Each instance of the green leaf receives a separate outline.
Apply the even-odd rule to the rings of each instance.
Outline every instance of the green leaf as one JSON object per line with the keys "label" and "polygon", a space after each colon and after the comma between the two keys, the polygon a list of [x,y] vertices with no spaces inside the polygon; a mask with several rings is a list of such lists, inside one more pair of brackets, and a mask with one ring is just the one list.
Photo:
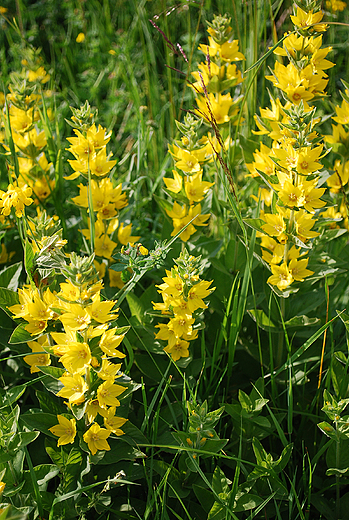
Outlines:
{"label": "green leaf", "polygon": [[144,319],[145,311],[146,310],[140,299],[133,293],[129,292],[126,297],[128,304],[130,309],[131,315],[136,317],[140,323],[143,323]]}
{"label": "green leaf", "polygon": [[0,393],[1,399],[0,409],[11,405],[15,402],[22,396],[26,389],[26,385],[19,385],[11,388],[6,391],[6,392],[2,389],[0,389]]}
{"label": "green leaf", "polygon": [[250,510],[255,508],[259,506],[263,501],[263,499],[256,495],[255,495],[248,493],[239,498],[234,504],[233,508],[234,512],[240,512]]}
{"label": "green leaf", "polygon": [[295,316],[289,320],[285,322],[285,326],[289,328],[302,328],[306,326],[313,326],[319,323],[320,323],[321,320],[317,318],[310,318],[305,315],[300,315],[302,316]]}
{"label": "green leaf", "polygon": [[33,275],[35,268],[35,264],[34,259],[35,255],[32,247],[28,239],[27,238],[25,244],[24,259],[25,269],[30,280],[33,285],[34,283],[33,279]]}
{"label": "green leaf", "polygon": [[255,230],[264,234],[265,234],[265,231],[263,231],[262,226],[266,224],[266,222],[261,219],[257,218],[246,218],[248,219],[243,219],[243,222],[251,228]]}
{"label": "green leaf", "polygon": [[217,466],[214,471],[212,479],[212,486],[213,490],[217,495],[220,493],[227,493],[229,492],[229,488],[228,481],[224,474],[222,470]]}
{"label": "green leaf", "polygon": [[26,413],[20,416],[20,421],[24,423],[29,429],[33,429],[38,430],[43,433],[57,439],[57,437],[52,434],[49,429],[57,424],[58,420],[57,421],[57,416],[49,413],[46,413],[34,411],[31,413]]}
{"label": "green leaf", "polygon": [[247,310],[248,313],[261,329],[271,332],[278,332],[279,330],[275,325],[269,318],[262,309],[252,309],[251,310]]}
{"label": "green leaf", "polygon": [[0,273],[0,287],[4,288],[8,288],[8,289],[13,291],[17,291],[18,287],[18,282],[22,269],[22,262],[17,263],[3,269]]}
{"label": "green leaf", "polygon": [[22,432],[18,433],[13,437],[7,447],[11,450],[16,450],[21,448],[31,443],[32,442],[39,436],[40,432],[39,431],[36,431],[32,432]]}
{"label": "green leaf", "polygon": [[46,375],[58,380],[60,378],[66,373],[66,370],[62,368],[50,366],[38,366],[38,367],[42,373],[43,372]]}
{"label": "green leaf", "polygon": [[33,335],[28,332],[25,328],[28,324],[29,323],[23,323],[19,325],[18,325],[12,334],[9,340],[9,343],[12,344],[26,343],[30,341],[35,341],[41,335]]}
{"label": "green leaf", "polygon": [[18,293],[11,290],[7,288],[0,287],[0,307],[4,309],[7,314],[11,317],[12,317],[12,313],[7,308],[20,303]]}

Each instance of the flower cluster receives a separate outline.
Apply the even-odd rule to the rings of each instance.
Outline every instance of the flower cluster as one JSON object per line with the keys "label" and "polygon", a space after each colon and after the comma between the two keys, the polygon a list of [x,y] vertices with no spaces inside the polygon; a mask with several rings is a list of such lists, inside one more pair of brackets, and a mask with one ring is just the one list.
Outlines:
{"label": "flower cluster", "polygon": [[[110,450],[109,445],[106,440],[111,434],[122,435],[121,427],[127,420],[114,414],[120,403],[118,397],[127,390],[127,386],[118,383],[123,376],[120,363],[114,363],[109,359],[126,357],[118,348],[126,334],[126,329],[118,329],[115,325],[118,316],[115,302],[103,299],[101,293],[103,286],[97,279],[93,263],[93,256],[82,258],[72,253],[66,256],[61,250],[65,242],[59,240],[59,233],[54,233],[48,238],[39,240],[33,231],[33,240],[44,245],[35,257],[36,263],[39,267],[33,277],[34,283],[18,290],[19,304],[8,307],[15,319],[21,319],[27,332],[33,336],[33,340],[27,343],[33,353],[24,358],[25,362],[31,366],[31,374],[40,370],[58,379],[61,385],[56,395],[65,399],[69,410],[75,417],[58,415],[59,424],[51,428],[53,434],[59,436],[58,445],[73,443],[76,435],[76,420],[78,420],[78,429],[93,456],[98,450]],[[59,285],[60,291],[51,290],[48,285],[54,272],[62,274],[65,278]],[[57,366],[51,375],[50,367],[54,359]],[[52,269],[44,269],[49,264]]]}
{"label": "flower cluster", "polygon": [[[87,102],[78,110],[74,110],[71,124],[74,128],[75,137],[67,138],[71,145],[68,150],[74,155],[75,159],[68,161],[75,172],[66,179],[75,179],[81,175],[88,179],[88,184],[79,183],[79,195],[72,198],[73,202],[81,208],[85,208],[89,215],[88,228],[82,230],[83,235],[93,244],[93,252],[102,262],[95,261],[95,265],[101,279],[105,276],[106,264],[103,259],[110,261],[119,243],[123,245],[136,242],[140,237],[132,235],[132,223],[126,224],[119,221],[119,211],[128,205],[127,195],[122,191],[122,183],[114,186],[110,177],[117,160],[110,160],[111,154],[107,154],[107,145],[111,137],[111,133],[107,133],[106,129],[101,126],[96,127],[94,120],[95,116]],[[119,273],[109,269],[109,285],[122,287],[122,282]],[[91,224],[94,231],[94,237],[92,242],[91,235]],[[94,219],[90,218],[93,211]]]}
{"label": "flower cluster", "polygon": [[169,271],[166,271],[166,277],[163,278],[163,283],[158,288],[163,300],[163,303],[153,303],[154,309],[169,317],[169,321],[165,324],[160,324],[156,327],[160,329],[155,337],[160,340],[167,341],[167,345],[163,350],[172,356],[173,361],[177,361],[182,357],[189,357],[189,342],[197,338],[197,329],[194,329],[195,318],[207,308],[207,304],[203,300],[215,289],[210,287],[212,281],[208,282],[200,279],[198,274],[200,270],[200,257],[196,258],[185,250],[176,261],[176,266]]}
{"label": "flower cluster", "polygon": [[240,100],[239,97],[232,98],[230,92],[224,93],[228,90],[238,85],[243,82],[241,71],[237,69],[235,62],[241,61],[245,59],[244,55],[239,51],[239,44],[238,40],[233,40],[233,32],[230,23],[230,19],[227,15],[223,16],[218,15],[214,17],[212,23],[208,23],[209,45],[201,44],[198,49],[203,52],[206,58],[205,62],[200,63],[198,67],[199,70],[192,73],[196,81],[190,85],[194,91],[198,108],[197,113],[211,124],[213,122],[218,125],[222,125],[231,122],[237,122],[239,110],[238,104]]}
{"label": "flower cluster", "polygon": [[[326,59],[330,47],[322,48],[322,35],[318,33],[326,30],[326,24],[320,24],[323,14],[320,10],[304,10],[297,6],[295,14],[291,18],[298,33],[287,36],[283,41],[283,45],[275,50],[275,54],[288,57],[289,63],[286,67],[277,61],[271,76],[266,76],[284,93],[285,103],[271,98],[271,109],[261,109],[260,117],[256,116],[256,122],[259,130],[255,133],[268,136],[273,140],[270,148],[262,143],[259,150],[254,153],[254,162],[247,165],[251,176],[262,179],[264,188],[259,195],[264,202],[264,208],[261,214],[262,250],[262,257],[269,265],[272,273],[267,282],[283,291],[295,281],[302,281],[314,273],[306,268],[309,260],[302,249],[310,249],[309,241],[320,234],[312,229],[316,222],[314,215],[326,204],[321,198],[326,189],[319,187],[319,172],[323,166],[320,160],[326,153],[319,137],[314,128],[318,121],[315,117],[315,109],[309,106],[308,102],[323,96],[328,80],[325,70],[335,65]],[[265,189],[265,185],[272,189],[271,193]],[[266,211],[266,205],[271,208],[270,212]]]}
{"label": "flower cluster", "polygon": [[202,207],[201,203],[209,192],[214,183],[203,181],[203,164],[212,158],[213,152],[212,145],[207,137],[198,139],[197,131],[202,121],[194,119],[192,115],[189,114],[185,116],[183,123],[177,122],[177,126],[183,135],[182,140],[176,142],[170,147],[170,151],[174,159],[176,169],[172,170],[173,178],[163,178],[167,191],[175,200],[171,209],[166,209],[167,214],[173,221],[173,230],[171,234],[173,236],[180,232],[186,226],[180,235],[181,240],[185,242],[196,232],[196,226],[205,226],[210,216],[209,214],[202,214]]}
{"label": "flower cluster", "polygon": [[[2,116],[2,125],[5,129],[5,133],[1,133],[1,141],[8,155],[15,151],[17,164],[10,165],[11,175],[15,178],[19,188],[23,190],[30,188],[37,198],[37,203],[45,201],[51,194],[55,187],[54,168],[52,163],[47,160],[47,126],[44,119],[51,116],[51,110],[46,108],[42,101],[51,97],[51,90],[43,90],[43,85],[49,81],[50,76],[46,71],[39,55],[39,51],[32,48],[28,48],[23,51],[25,56],[22,62],[23,68],[20,73],[12,73],[9,88],[10,92],[6,97],[8,111],[4,110]],[[11,146],[15,147],[11,153]]]}

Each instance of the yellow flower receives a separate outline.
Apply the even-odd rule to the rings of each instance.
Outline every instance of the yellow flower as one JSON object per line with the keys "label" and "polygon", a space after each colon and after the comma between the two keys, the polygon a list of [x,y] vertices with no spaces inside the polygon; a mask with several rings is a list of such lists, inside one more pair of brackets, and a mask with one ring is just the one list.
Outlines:
{"label": "yellow flower", "polygon": [[[335,108],[337,115],[337,117],[333,117],[332,119],[336,122],[340,124],[348,124],[349,122],[349,103],[345,100],[343,100],[341,106],[342,107],[336,106]],[[345,92],[347,96],[349,94],[348,90],[346,90]]]}
{"label": "yellow flower", "polygon": [[164,177],[163,180],[165,183],[168,190],[174,193],[178,193],[181,191],[182,187],[182,177],[176,170],[172,170],[173,175],[174,177],[173,179]]}
{"label": "yellow flower", "polygon": [[323,147],[322,145],[312,149],[309,147],[301,150],[298,156],[296,168],[298,173],[304,175],[308,175],[322,168],[321,163],[317,162],[319,159],[322,152]]}
{"label": "yellow flower", "polygon": [[94,456],[98,450],[102,450],[109,451],[110,447],[106,440],[111,434],[111,430],[107,430],[100,427],[98,424],[94,423],[90,428],[83,436],[84,441],[88,444],[88,448]]}
{"label": "yellow flower", "polygon": [[129,243],[133,244],[134,243],[140,239],[140,236],[133,236],[131,235],[132,229],[132,225],[131,223],[125,226],[124,227],[124,223],[121,223],[118,230],[118,240],[121,244],[126,245]]}
{"label": "yellow flower", "polygon": [[327,180],[327,185],[331,188],[331,192],[336,193],[340,191],[349,181],[349,160],[344,165],[340,160],[336,160],[334,165],[335,173],[330,176]]}
{"label": "yellow flower", "polygon": [[291,274],[296,281],[300,281],[303,282],[306,277],[310,276],[315,273],[314,272],[307,269],[306,268],[308,264],[309,259],[305,259],[300,259],[302,260],[292,259],[290,262],[288,267]]}
{"label": "yellow flower", "polygon": [[129,420],[121,417],[117,417],[115,414],[116,409],[115,407],[111,407],[103,414],[104,416],[104,424],[106,428],[114,433],[115,435],[120,436],[124,434],[124,432],[119,428],[122,426]]}
{"label": "yellow flower", "polygon": [[219,125],[230,122],[231,117],[230,110],[234,103],[233,99],[231,97],[230,92],[224,95],[220,93],[218,94],[217,99],[213,93],[209,93],[208,98],[201,96],[197,96],[196,100],[198,107],[197,113],[209,122],[211,121],[213,116],[217,124]]}
{"label": "yellow flower", "polygon": [[58,397],[68,398],[70,404],[80,404],[85,401],[84,394],[88,389],[88,387],[84,379],[79,374],[69,375],[63,375],[59,380],[64,386],[57,394]]}
{"label": "yellow flower", "polygon": [[102,359],[102,364],[101,368],[98,372],[98,377],[99,377],[104,380],[108,380],[110,379],[114,380],[117,376],[118,370],[119,372],[121,368],[121,364],[117,364],[111,363],[105,358]]}
{"label": "yellow flower", "polygon": [[84,42],[85,38],[85,34],[83,33],[79,33],[77,37],[76,36],[76,41],[77,43],[81,43]]}
{"label": "yellow flower", "polygon": [[30,372],[33,373],[39,372],[41,370],[37,366],[49,366],[51,363],[51,359],[49,354],[47,354],[43,348],[43,346],[48,346],[48,339],[46,335],[41,337],[36,341],[32,341],[27,343],[30,348],[34,354],[26,356],[22,359],[31,367]]}
{"label": "yellow flower", "polygon": [[169,345],[163,349],[166,352],[170,354],[173,360],[173,361],[177,361],[182,357],[187,357],[189,356],[189,352],[188,348],[189,346],[189,342],[181,339],[177,339],[177,340],[173,345]]}
{"label": "yellow flower", "polygon": [[[2,494],[6,485],[7,484],[2,481],[0,481],[0,495]],[[2,15],[1,10],[1,6],[0,8],[0,12]],[[1,509],[0,514],[2,511]]]}
{"label": "yellow flower", "polygon": [[89,400],[86,407],[86,411],[85,413],[87,417],[88,422],[91,423],[93,422],[98,413],[102,416],[103,410],[99,405],[98,399],[92,399],[94,400]]}
{"label": "yellow flower", "polygon": [[315,223],[310,214],[301,209],[301,210],[297,212],[295,216],[296,226],[296,232],[298,237],[304,242],[309,239],[320,235],[316,231],[311,231],[311,229]]}
{"label": "yellow flower", "polygon": [[68,372],[72,374],[81,373],[86,367],[90,365],[92,357],[90,349],[87,343],[71,342],[68,347],[65,354],[61,356],[60,361],[64,366]]}
{"label": "yellow flower", "polygon": [[72,330],[82,330],[88,327],[89,323],[91,322],[91,318],[89,314],[85,308],[78,304],[69,304],[68,307],[69,311],[59,316],[59,320],[63,323],[65,330],[69,329]]}
{"label": "yellow flower", "polygon": [[212,284],[212,281],[201,280],[200,282],[196,284],[189,290],[188,297],[188,307],[191,313],[200,308],[207,308],[207,305],[203,302],[203,298],[207,297],[207,296],[216,289],[208,287]]}
{"label": "yellow flower", "polygon": [[187,315],[183,314],[185,315],[180,315],[176,316],[169,321],[168,326],[169,329],[174,331],[175,337],[179,338],[184,334],[191,334],[192,330],[192,325],[195,321],[195,320],[191,315]]}
{"label": "yellow flower", "polygon": [[32,193],[32,189],[26,185],[22,187],[17,186],[17,182],[13,182],[13,184],[9,184],[6,192],[0,191],[0,195],[1,199],[0,202],[1,214],[7,216],[11,213],[11,208],[14,207],[16,211],[14,212],[18,218],[22,217],[24,211],[24,207],[29,205],[34,201],[30,197]]}
{"label": "yellow flower", "polygon": [[191,176],[188,181],[185,179],[185,191],[188,199],[190,203],[199,202],[204,199],[204,197],[207,193],[210,188],[214,185],[214,183],[206,182],[202,181],[202,170],[196,174]]}
{"label": "yellow flower", "polygon": [[100,301],[100,296],[101,295],[97,294],[92,297],[93,303],[88,308],[88,313],[90,314],[91,318],[100,323],[105,323],[112,320],[117,318],[117,314],[108,314],[115,305],[115,301]]}
{"label": "yellow flower", "polygon": [[188,151],[186,150],[181,150],[180,156],[181,156],[180,160],[174,164],[176,167],[186,173],[192,174],[201,170],[201,166],[197,158]]}
{"label": "yellow flower", "polygon": [[59,437],[58,442],[58,446],[69,444],[73,444],[76,434],[76,421],[74,418],[69,420],[62,415],[57,415],[58,422],[60,423],[48,429],[55,435]]}
{"label": "yellow flower", "polygon": [[284,290],[290,285],[291,285],[294,279],[287,266],[286,262],[283,262],[280,266],[276,265],[271,265],[271,270],[273,274],[268,278],[267,282],[272,285],[276,285],[280,290]]}
{"label": "yellow flower", "polygon": [[100,349],[108,356],[113,357],[124,358],[125,354],[115,349],[121,344],[125,334],[117,335],[115,333],[116,329],[114,328],[104,332],[101,338],[99,345]]}
{"label": "yellow flower", "polygon": [[264,214],[264,221],[267,223],[261,227],[268,235],[272,236],[281,237],[283,236],[286,229],[286,225],[283,218],[280,214],[275,215],[271,214]]}
{"label": "yellow flower", "polygon": [[279,191],[279,197],[283,204],[289,207],[295,207],[293,206],[299,207],[303,205],[304,198],[302,191],[299,187],[295,186],[289,180],[284,182],[282,190]]}
{"label": "yellow flower", "polygon": [[112,241],[107,234],[105,234],[98,237],[96,238],[95,243],[95,252],[96,256],[105,257],[103,258],[111,259],[112,254],[114,250],[117,245],[117,243]]}
{"label": "yellow flower", "polygon": [[[300,29],[304,29],[308,28],[314,24],[318,24],[322,20],[323,16],[323,12],[319,11],[313,14],[313,10],[306,12],[298,7],[297,10],[296,15],[291,15],[290,17],[293,23],[296,27]],[[325,31],[328,27],[324,24],[319,24],[311,29],[316,31],[321,32]]]}
{"label": "yellow flower", "polygon": [[120,385],[115,385],[112,380],[108,379],[102,384],[98,387],[97,392],[97,397],[99,404],[102,408],[106,408],[108,406],[120,406],[120,401],[116,398],[123,393],[127,389]]}

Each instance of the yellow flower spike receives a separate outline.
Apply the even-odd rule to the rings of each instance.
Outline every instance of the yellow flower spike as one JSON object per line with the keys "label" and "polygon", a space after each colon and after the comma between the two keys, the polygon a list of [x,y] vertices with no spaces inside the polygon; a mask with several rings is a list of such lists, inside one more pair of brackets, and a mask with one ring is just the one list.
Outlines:
{"label": "yellow flower spike", "polygon": [[55,435],[59,437],[58,442],[58,446],[69,444],[73,444],[76,434],[76,420],[73,418],[69,420],[62,415],[57,415],[57,417],[59,424],[56,425],[48,429]]}
{"label": "yellow flower spike", "polygon": [[269,284],[277,286],[279,290],[284,290],[290,285],[291,285],[294,279],[287,266],[286,262],[283,262],[280,266],[276,265],[271,265],[272,276],[269,277],[267,281]]}
{"label": "yellow flower spike", "polygon": [[81,404],[85,399],[84,395],[88,388],[87,384],[80,374],[76,374],[72,375],[68,374],[62,376],[59,380],[64,386],[56,395],[68,399],[70,404]]}
{"label": "yellow flower spike", "polygon": [[114,384],[112,380],[108,379],[98,387],[97,392],[97,397],[99,404],[102,408],[107,408],[107,406],[120,406],[120,401],[116,398],[120,395],[127,389],[123,386]]}
{"label": "yellow flower spike", "polygon": [[92,358],[90,349],[87,343],[71,342],[68,347],[65,353],[61,356],[59,360],[70,374],[82,373],[85,369],[87,367],[90,365]]}

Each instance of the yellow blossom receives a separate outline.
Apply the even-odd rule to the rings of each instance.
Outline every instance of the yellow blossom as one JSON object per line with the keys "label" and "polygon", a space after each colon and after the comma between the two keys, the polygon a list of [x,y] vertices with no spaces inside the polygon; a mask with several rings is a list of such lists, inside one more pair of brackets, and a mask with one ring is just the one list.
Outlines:
{"label": "yellow blossom", "polygon": [[84,393],[89,389],[85,381],[80,374],[76,374],[72,375],[68,374],[69,375],[63,375],[59,380],[64,386],[57,394],[58,397],[68,398],[70,404],[80,404],[85,401]]}
{"label": "yellow blossom", "polygon": [[83,436],[84,441],[88,444],[88,447],[92,454],[92,456],[96,454],[98,450],[102,450],[109,451],[110,447],[106,439],[111,435],[111,431],[100,427],[96,422],[90,428]]}
{"label": "yellow blossom", "polygon": [[126,390],[126,388],[120,385],[115,385],[112,380],[108,379],[98,387],[97,392],[97,397],[99,404],[101,408],[105,408],[108,406],[120,406],[120,401],[116,398]]}
{"label": "yellow blossom", "polygon": [[69,444],[73,444],[76,434],[76,420],[73,418],[69,420],[62,415],[57,415],[57,417],[59,424],[56,425],[48,429],[55,435],[59,437],[58,442],[58,446]]}

